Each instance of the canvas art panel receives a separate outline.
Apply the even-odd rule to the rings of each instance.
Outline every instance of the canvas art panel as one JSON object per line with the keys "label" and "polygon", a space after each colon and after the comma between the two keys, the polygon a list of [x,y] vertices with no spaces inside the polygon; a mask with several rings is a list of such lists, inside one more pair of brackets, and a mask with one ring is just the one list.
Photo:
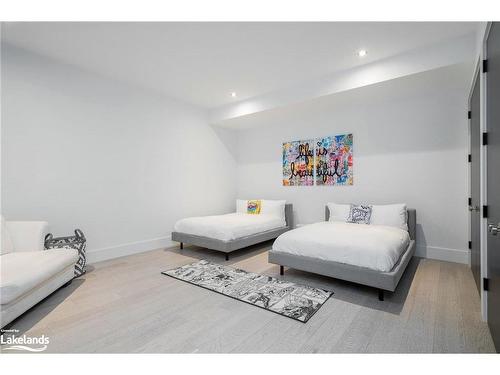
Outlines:
{"label": "canvas art panel", "polygon": [[344,134],[340,135],[329,136],[312,140],[291,141],[283,143],[283,186],[289,186],[335,185],[353,185],[353,134]]}
{"label": "canvas art panel", "polygon": [[303,140],[301,141],[294,141],[283,143],[282,157],[283,171],[283,186],[312,186],[314,183],[314,140]]}
{"label": "canvas art panel", "polygon": [[315,146],[315,179],[316,185],[353,185],[353,134],[340,135],[330,136],[318,139]]}

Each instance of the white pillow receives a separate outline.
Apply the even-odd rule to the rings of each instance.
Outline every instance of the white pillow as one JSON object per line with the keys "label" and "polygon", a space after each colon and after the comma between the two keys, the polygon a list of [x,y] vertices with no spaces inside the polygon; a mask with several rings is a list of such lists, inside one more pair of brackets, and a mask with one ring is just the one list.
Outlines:
{"label": "white pillow", "polygon": [[261,214],[270,215],[278,217],[283,220],[284,223],[286,221],[285,216],[285,208],[286,200],[261,200],[262,207],[261,210]]}
{"label": "white pillow", "polygon": [[326,204],[328,207],[330,212],[329,221],[337,221],[346,222],[348,218],[350,211],[351,205],[349,204],[338,204],[330,202]]}
{"label": "white pillow", "polygon": [[239,213],[247,213],[247,202],[249,201],[245,200],[237,199],[236,202],[236,212]]}
{"label": "white pillow", "polygon": [[0,255],[2,255],[13,252],[14,248],[12,240],[10,235],[7,229],[7,227],[3,218],[1,215],[0,219],[1,223],[0,224],[0,236],[1,240],[0,249]]}
{"label": "white pillow", "polygon": [[407,208],[406,204],[390,204],[388,205],[372,205],[372,212],[370,222],[371,225],[382,225],[396,227],[408,231],[407,220]]}

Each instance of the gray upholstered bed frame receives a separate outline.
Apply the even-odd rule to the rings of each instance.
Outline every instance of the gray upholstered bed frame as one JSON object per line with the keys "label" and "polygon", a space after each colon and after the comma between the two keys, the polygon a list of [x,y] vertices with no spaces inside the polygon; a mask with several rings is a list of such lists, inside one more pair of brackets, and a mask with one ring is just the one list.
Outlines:
{"label": "gray upholstered bed frame", "polygon": [[[407,248],[391,271],[387,272],[376,271],[371,269],[344,264],[336,262],[322,260],[310,257],[293,255],[287,253],[279,252],[273,250],[269,251],[269,262],[280,265],[280,274],[283,275],[284,271],[284,266],[296,269],[319,274],[356,283],[378,288],[379,292],[379,299],[383,301],[384,295],[384,290],[393,292],[396,288],[409,262],[414,254],[416,245],[416,209],[407,209],[408,219],[407,221],[409,230],[410,242]],[[325,220],[328,221],[330,215],[328,207],[325,208]]]}
{"label": "gray upholstered bed frame", "polygon": [[244,237],[229,241],[223,241],[208,237],[200,236],[179,232],[172,232],[172,240],[175,241],[180,242],[180,248],[183,249],[183,244],[186,243],[222,252],[226,254],[226,260],[229,260],[229,253],[239,249],[276,238],[280,235],[293,228],[293,204],[285,204],[285,213],[286,227],[271,230]]}

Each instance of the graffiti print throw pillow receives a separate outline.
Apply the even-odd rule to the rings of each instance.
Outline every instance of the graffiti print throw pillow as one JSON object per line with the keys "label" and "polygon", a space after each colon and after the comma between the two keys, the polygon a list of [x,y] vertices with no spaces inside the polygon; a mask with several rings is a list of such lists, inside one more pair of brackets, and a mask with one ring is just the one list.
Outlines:
{"label": "graffiti print throw pillow", "polygon": [[250,214],[260,214],[261,208],[261,200],[249,200],[247,203],[247,213]]}
{"label": "graffiti print throw pillow", "polygon": [[349,215],[347,221],[349,223],[365,224],[369,224],[370,222],[371,215],[372,211],[372,206],[370,205],[355,205],[351,204]]}

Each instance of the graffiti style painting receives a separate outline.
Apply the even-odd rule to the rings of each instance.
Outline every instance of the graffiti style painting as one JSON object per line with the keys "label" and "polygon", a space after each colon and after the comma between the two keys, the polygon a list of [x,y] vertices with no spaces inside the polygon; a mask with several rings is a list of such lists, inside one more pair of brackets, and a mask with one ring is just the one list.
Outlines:
{"label": "graffiti style painting", "polygon": [[312,186],[314,183],[314,140],[306,140],[304,141],[295,141],[283,143],[282,157],[283,175],[283,186]]}
{"label": "graffiti style painting", "polygon": [[353,185],[353,134],[346,134],[321,138],[316,141],[315,148],[315,179],[316,185]]}

